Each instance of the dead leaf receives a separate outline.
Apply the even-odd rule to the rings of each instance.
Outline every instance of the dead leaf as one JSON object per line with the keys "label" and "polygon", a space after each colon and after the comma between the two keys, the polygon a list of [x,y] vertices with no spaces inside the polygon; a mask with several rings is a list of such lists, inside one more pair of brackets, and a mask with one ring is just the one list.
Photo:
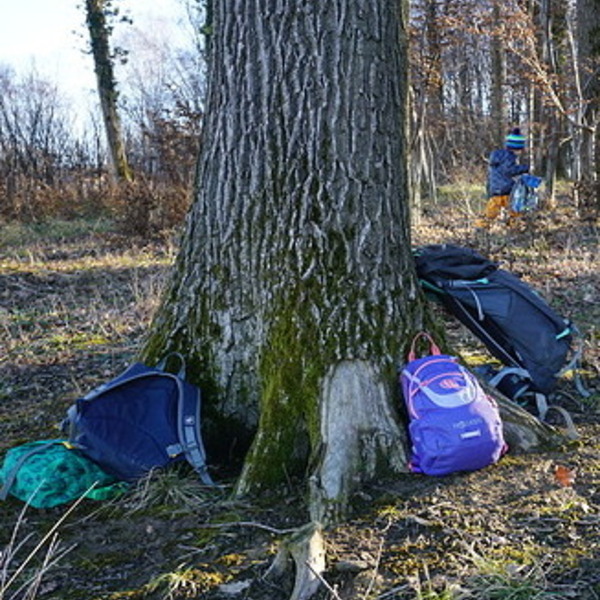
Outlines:
{"label": "dead leaf", "polygon": [[567,487],[572,486],[575,480],[575,471],[568,468],[562,465],[557,465],[555,471],[554,475],[556,483],[563,487]]}

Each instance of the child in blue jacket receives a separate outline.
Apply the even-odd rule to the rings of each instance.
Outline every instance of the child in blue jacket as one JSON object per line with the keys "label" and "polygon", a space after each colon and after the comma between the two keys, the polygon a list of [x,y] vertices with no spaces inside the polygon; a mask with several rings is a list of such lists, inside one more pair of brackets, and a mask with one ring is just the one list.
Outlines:
{"label": "child in blue jacket", "polygon": [[476,227],[486,227],[499,216],[503,208],[509,210],[509,222],[518,215],[509,209],[510,204],[510,194],[515,182],[515,177],[529,171],[529,166],[518,164],[517,157],[518,153],[525,148],[525,138],[521,133],[519,128],[514,128],[507,136],[505,142],[505,148],[495,150],[490,154],[489,161],[487,189],[489,199],[482,218],[478,219]]}

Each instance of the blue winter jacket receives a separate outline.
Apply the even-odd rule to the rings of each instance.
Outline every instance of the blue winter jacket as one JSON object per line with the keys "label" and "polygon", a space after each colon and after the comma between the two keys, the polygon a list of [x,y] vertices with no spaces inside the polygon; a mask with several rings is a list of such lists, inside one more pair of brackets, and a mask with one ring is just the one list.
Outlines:
{"label": "blue winter jacket", "polygon": [[530,168],[526,165],[518,165],[516,153],[509,149],[499,149],[492,152],[489,158],[488,181],[488,196],[498,196],[509,195],[515,182],[513,178],[518,175],[528,172]]}

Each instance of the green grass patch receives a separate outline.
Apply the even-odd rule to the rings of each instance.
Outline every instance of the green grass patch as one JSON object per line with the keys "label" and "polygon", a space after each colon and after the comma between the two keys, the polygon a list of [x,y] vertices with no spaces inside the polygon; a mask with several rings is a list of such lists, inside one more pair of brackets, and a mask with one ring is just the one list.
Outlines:
{"label": "green grass patch", "polygon": [[25,250],[30,246],[40,243],[51,244],[73,241],[90,235],[110,232],[114,227],[110,220],[103,218],[94,220],[78,219],[70,220],[52,219],[38,223],[26,223],[12,222],[1,225],[0,232],[0,249],[20,248]]}

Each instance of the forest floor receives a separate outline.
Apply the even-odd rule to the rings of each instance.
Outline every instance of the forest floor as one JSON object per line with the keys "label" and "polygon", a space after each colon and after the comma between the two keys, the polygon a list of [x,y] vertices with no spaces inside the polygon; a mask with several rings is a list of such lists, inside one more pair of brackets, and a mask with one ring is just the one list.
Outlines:
{"label": "forest floor", "polygon": [[[317,600],[362,600],[545,599],[600,599],[600,278],[598,263],[600,234],[597,224],[581,222],[568,202],[511,231],[499,223],[488,233],[474,233],[468,208],[458,198],[454,207],[434,205],[414,228],[414,244],[448,242],[470,246],[500,262],[540,292],[557,311],[577,323],[585,341],[584,375],[592,397],[581,400],[569,378],[559,382],[560,399],[572,414],[581,435],[580,440],[552,450],[527,454],[508,453],[499,463],[482,471],[437,478],[409,474],[371,484],[354,497],[350,520],[326,534],[328,564]],[[28,597],[7,579],[22,564],[25,574],[45,571],[34,597],[56,600],[110,600],[169,598],[280,600],[289,597],[293,580],[265,577],[285,533],[307,522],[303,490],[292,482],[259,499],[231,500],[226,484],[217,490],[202,488],[189,473],[173,471],[150,478],[118,500],[107,502],[82,501],[58,527],[59,548],[56,563],[45,570],[41,562],[47,544],[28,561],[27,556],[65,513],[66,507],[44,510],[27,509],[20,519],[23,504],[11,497],[0,504],[0,600]],[[10,447],[29,441],[61,437],[56,427],[75,398],[120,372],[133,359],[158,301],[163,281],[175,254],[175,244],[163,241],[138,247],[99,224],[95,229],[63,230],[2,228],[0,239],[0,458]],[[452,342],[468,363],[486,353],[472,335],[448,316],[441,314]],[[574,476],[573,482],[555,478],[556,466],[566,467]]]}

